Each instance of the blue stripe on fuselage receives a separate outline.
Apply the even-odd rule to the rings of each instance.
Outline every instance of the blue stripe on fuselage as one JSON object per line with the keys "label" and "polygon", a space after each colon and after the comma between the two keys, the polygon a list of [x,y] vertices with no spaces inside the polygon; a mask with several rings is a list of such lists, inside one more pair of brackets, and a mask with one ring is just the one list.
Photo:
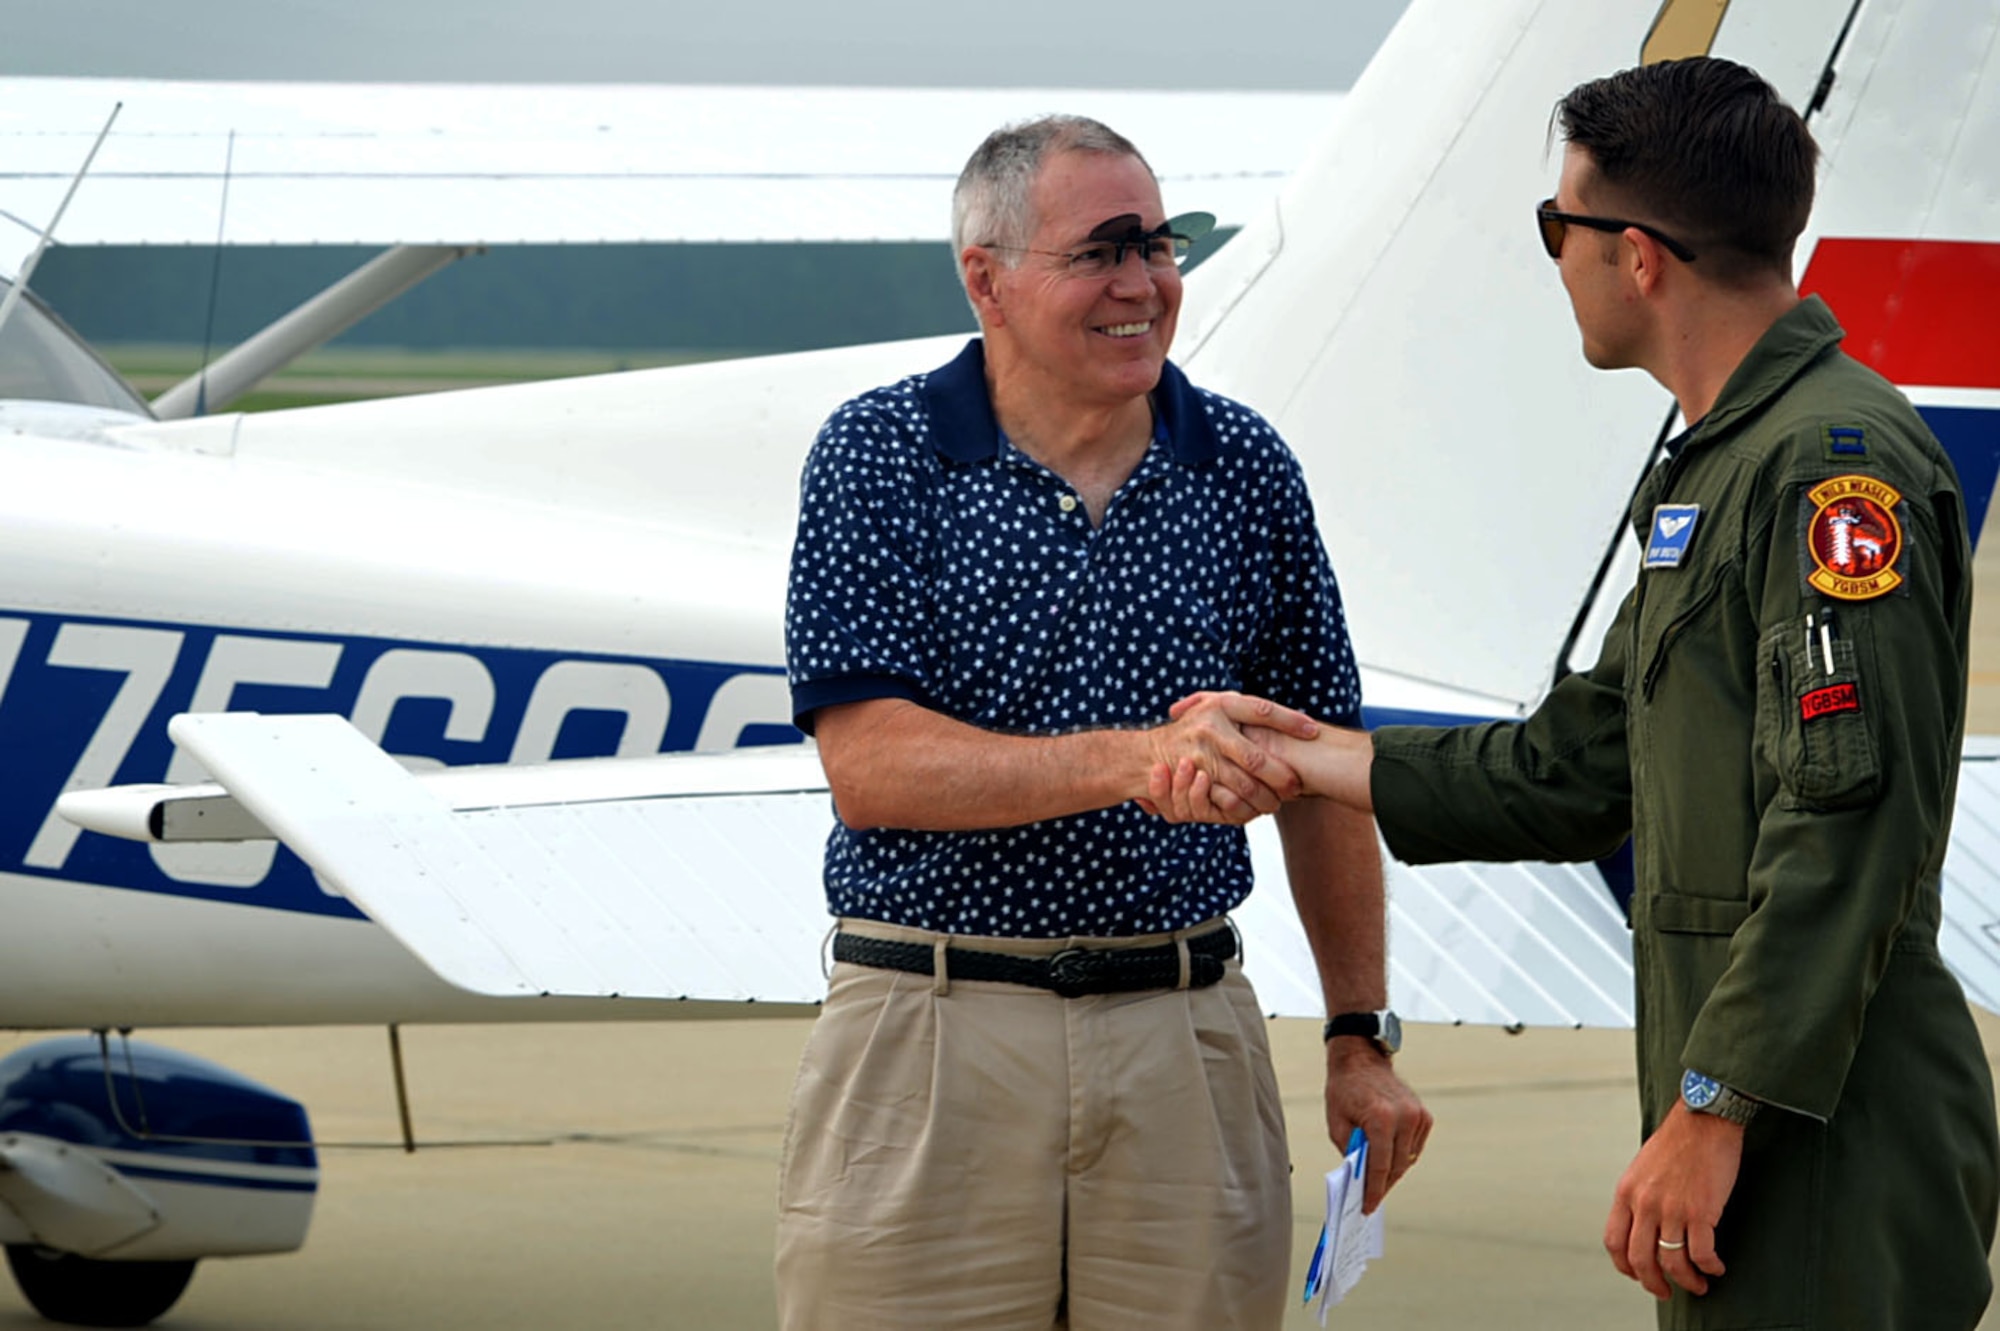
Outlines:
{"label": "blue stripe on fuselage", "polygon": [[1370,730],[1389,725],[1450,726],[1479,723],[1500,718],[1489,715],[1450,713],[1416,709],[1379,707],[1363,704],[1363,728]]}
{"label": "blue stripe on fuselage", "polygon": [[200,1173],[132,1164],[126,1162],[106,1163],[125,1176],[228,1189],[316,1193],[317,1181]]}
{"label": "blue stripe on fuselage", "polygon": [[[113,757],[111,770],[86,786],[166,780],[173,749],[165,724],[189,707],[219,643],[225,643],[241,679],[223,701],[228,710],[353,715],[365,682],[381,667],[373,687],[390,698],[382,745],[390,753],[431,758],[452,766],[512,761],[532,699],[551,731],[527,758],[573,758],[611,755],[639,711],[631,696],[650,696],[656,703],[648,726],[660,726],[659,752],[693,749],[720,687],[742,674],[782,676],[777,667],[214,627],[0,610],[0,774],[8,798],[0,801],[0,871],[317,914],[359,918],[351,904],[322,890],[305,864],[281,848],[269,872],[250,888],[183,881],[160,870],[148,845],[84,832],[51,853],[49,812],[94,742]],[[255,682],[260,656],[281,664],[266,674],[283,678],[287,653],[327,667],[323,688]],[[749,723],[733,736],[738,745],[800,741],[791,726]],[[593,697],[577,682],[580,666],[644,687]],[[462,728],[472,719],[469,739],[448,737],[455,689]],[[139,708],[131,725],[121,726],[113,715],[123,689],[121,708]],[[18,634],[20,645],[9,674],[6,646]],[[428,693],[427,677],[447,682]],[[44,848],[29,861],[39,834]]]}

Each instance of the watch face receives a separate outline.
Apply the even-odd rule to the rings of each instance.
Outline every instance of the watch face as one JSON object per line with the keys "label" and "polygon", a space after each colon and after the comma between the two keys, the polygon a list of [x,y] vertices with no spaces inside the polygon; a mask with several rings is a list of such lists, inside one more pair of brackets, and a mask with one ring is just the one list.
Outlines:
{"label": "watch face", "polygon": [[1381,1023],[1378,1039],[1390,1053],[1399,1052],[1402,1044],[1402,1030],[1400,1020],[1395,1011],[1385,1010],[1379,1014]]}
{"label": "watch face", "polygon": [[1720,1093],[1721,1087],[1719,1082],[1694,1070],[1690,1069],[1685,1072],[1681,1089],[1682,1098],[1691,1110],[1700,1110],[1712,1103]]}

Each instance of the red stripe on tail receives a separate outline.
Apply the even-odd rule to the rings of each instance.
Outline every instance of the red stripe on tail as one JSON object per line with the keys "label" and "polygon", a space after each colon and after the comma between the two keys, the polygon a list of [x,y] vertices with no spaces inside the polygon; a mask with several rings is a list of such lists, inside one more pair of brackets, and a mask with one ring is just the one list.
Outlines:
{"label": "red stripe on tail", "polygon": [[1857,239],[1824,239],[1817,244],[1801,286],[1802,291],[1822,295],[1847,333],[1844,350],[1898,384],[1962,388],[2000,388],[2000,334],[1996,334],[1996,311],[2000,311],[2000,243]]}

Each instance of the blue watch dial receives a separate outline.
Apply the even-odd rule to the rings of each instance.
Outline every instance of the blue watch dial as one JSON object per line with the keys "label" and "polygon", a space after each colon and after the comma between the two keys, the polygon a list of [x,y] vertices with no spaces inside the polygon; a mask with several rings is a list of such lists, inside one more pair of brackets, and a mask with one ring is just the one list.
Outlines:
{"label": "blue watch dial", "polygon": [[1690,1068],[1684,1074],[1681,1089],[1682,1099],[1691,1110],[1700,1110],[1712,1103],[1721,1092],[1722,1086],[1718,1081]]}

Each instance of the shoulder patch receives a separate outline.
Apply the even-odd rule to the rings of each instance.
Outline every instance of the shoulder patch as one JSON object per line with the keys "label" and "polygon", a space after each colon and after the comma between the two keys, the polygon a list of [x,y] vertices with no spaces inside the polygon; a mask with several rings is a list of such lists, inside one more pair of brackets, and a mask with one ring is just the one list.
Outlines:
{"label": "shoulder patch", "polygon": [[1824,458],[1831,462],[1866,462],[1869,457],[1869,450],[1863,427],[1857,425],[1826,425],[1821,429]]}
{"label": "shoulder patch", "polygon": [[1904,581],[1894,568],[1902,551],[1903,535],[1894,510],[1902,498],[1896,489],[1872,477],[1849,475],[1829,479],[1807,492],[1814,511],[1807,521],[1805,544],[1814,567],[1807,577],[1807,583],[1827,596],[1842,600],[1867,600],[1892,591]]}

